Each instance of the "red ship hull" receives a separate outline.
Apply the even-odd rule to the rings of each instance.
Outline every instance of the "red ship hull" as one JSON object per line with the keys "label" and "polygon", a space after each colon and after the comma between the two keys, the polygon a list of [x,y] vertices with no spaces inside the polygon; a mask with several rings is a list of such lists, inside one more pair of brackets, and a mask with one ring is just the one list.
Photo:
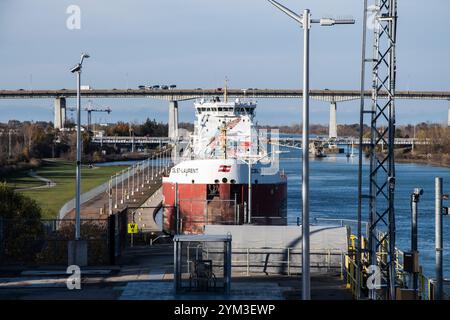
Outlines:
{"label": "red ship hull", "polygon": [[[177,229],[182,233],[193,234],[203,233],[205,224],[243,224],[249,221],[247,204],[248,198],[248,184],[179,184],[163,182],[164,207],[163,226],[165,232],[172,234],[176,233]],[[265,225],[287,225],[287,184],[285,180],[279,183],[263,184],[252,184],[252,202],[251,223]],[[178,186],[178,198],[175,194]],[[177,197],[179,205],[176,209]]]}

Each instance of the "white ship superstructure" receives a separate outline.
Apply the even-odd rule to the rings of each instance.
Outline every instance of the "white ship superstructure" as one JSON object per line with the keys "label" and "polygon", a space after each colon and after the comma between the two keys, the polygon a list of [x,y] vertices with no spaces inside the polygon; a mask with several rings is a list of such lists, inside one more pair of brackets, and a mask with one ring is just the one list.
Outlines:
{"label": "white ship superstructure", "polygon": [[[182,231],[190,233],[201,233],[205,224],[218,224],[222,223],[233,224],[251,223],[270,224],[286,224],[286,177],[277,168],[274,172],[273,154],[268,153],[265,141],[260,141],[258,131],[254,123],[256,103],[252,101],[242,101],[238,99],[228,102],[226,96],[223,102],[217,97],[208,101],[204,99],[195,102],[196,118],[193,134],[180,162],[173,167],[168,177],[163,178],[164,203],[168,212],[165,219],[165,229],[169,232],[181,227],[179,222],[183,220]],[[248,200],[250,176],[251,178],[251,207]],[[178,201],[178,212],[176,209]]]}

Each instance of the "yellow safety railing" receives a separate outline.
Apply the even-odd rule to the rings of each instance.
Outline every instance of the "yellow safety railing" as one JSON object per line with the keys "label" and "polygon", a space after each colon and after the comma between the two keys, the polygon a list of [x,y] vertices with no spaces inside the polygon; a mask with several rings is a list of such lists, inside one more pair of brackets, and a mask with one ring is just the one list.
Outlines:
{"label": "yellow safety railing", "polygon": [[[348,252],[345,256],[345,266],[346,288],[350,289],[354,298],[358,298],[358,290],[364,291],[366,288],[364,280],[368,274],[368,267],[369,263],[367,254],[363,253],[361,259],[362,272],[358,272],[356,260],[356,245],[357,237],[354,235],[350,235]],[[404,252],[396,248],[395,257],[395,263],[397,272],[396,277],[399,287],[407,288],[409,283],[411,282],[411,274],[404,271]],[[421,272],[418,274],[418,295],[420,300],[433,300],[435,287],[433,280],[427,277]],[[377,260],[379,264],[386,263],[387,259],[387,241],[382,242],[377,253]],[[363,236],[361,244],[363,250],[366,246],[366,240]],[[446,293],[443,299],[449,299],[450,297]],[[358,275],[360,277],[359,288],[357,279]]]}

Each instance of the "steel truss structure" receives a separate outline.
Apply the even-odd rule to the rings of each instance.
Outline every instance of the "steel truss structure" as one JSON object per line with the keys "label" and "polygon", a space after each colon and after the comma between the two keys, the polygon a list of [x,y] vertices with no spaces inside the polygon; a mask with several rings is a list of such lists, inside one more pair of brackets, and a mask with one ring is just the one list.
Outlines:
{"label": "steel truss structure", "polygon": [[[359,222],[358,260],[360,261],[362,250],[361,230],[362,206],[362,199],[368,199],[369,244],[367,250],[370,265],[378,266],[381,277],[381,289],[374,286],[369,286],[369,299],[395,299],[396,283],[395,226],[395,213],[394,202],[395,180],[394,146],[395,130],[395,100],[396,78],[396,52],[397,0],[375,0],[373,5],[367,7],[367,0],[366,0],[364,14],[362,66],[361,83],[361,90],[364,90],[364,70],[367,64],[371,65],[372,75],[372,104],[366,109],[363,101],[361,101],[360,132],[360,141],[362,141],[365,116],[370,119],[370,142],[368,146],[370,157],[370,165],[368,174],[369,184],[368,194],[364,195],[362,189],[362,144],[360,144],[359,179],[359,192],[358,218]],[[366,52],[365,40],[367,29],[373,29],[374,33],[373,55],[372,59],[365,59]],[[383,91],[388,95],[381,97]]]}

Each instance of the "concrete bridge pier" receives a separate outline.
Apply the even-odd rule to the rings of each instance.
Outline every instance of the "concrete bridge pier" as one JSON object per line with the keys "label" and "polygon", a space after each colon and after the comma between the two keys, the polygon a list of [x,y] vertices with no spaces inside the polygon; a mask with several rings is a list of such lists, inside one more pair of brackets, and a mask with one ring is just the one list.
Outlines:
{"label": "concrete bridge pier", "polygon": [[62,97],[59,97],[54,99],[54,128],[57,129],[61,129],[65,127],[66,117],[66,98]]}
{"label": "concrete bridge pier", "polygon": [[447,102],[449,102],[448,109],[448,119],[447,126],[450,127],[450,100]]}
{"label": "concrete bridge pier", "polygon": [[337,104],[335,101],[331,101],[333,102],[330,102],[330,112],[329,131],[329,137],[330,139],[335,138],[337,138],[337,119],[336,121],[337,115]]}
{"label": "concrete bridge pier", "polygon": [[[169,112],[168,131],[168,136],[172,141],[176,141],[178,136],[178,101],[174,100],[176,101],[170,101],[169,104]],[[176,144],[172,150],[172,161],[174,161],[176,157]]]}

